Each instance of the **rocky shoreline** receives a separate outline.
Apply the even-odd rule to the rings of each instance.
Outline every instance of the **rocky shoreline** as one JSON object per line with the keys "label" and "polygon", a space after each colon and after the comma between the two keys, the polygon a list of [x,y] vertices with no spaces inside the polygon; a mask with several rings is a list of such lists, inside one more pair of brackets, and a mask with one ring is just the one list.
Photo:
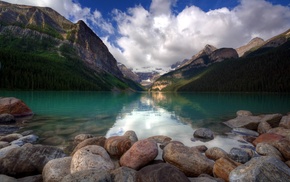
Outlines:
{"label": "rocky shoreline", "polygon": [[[140,140],[134,131],[127,131],[121,136],[103,137],[97,137],[90,134],[82,134],[75,136],[71,153],[67,155],[61,148],[37,144],[38,137],[30,131],[8,134],[0,136],[0,181],[43,182],[93,181],[193,181],[284,181],[290,181],[290,114],[284,116],[280,114],[271,114],[255,116],[250,111],[237,111],[237,117],[224,123],[232,129],[232,133],[242,136],[242,142],[252,147],[240,148],[234,147],[229,152],[217,147],[208,148],[204,145],[189,147],[178,141],[174,141],[169,137],[159,135]],[[214,139],[215,135],[210,129],[200,128],[193,133],[194,140],[201,140],[205,142]],[[0,114],[0,123],[14,122],[13,115],[5,114]]]}

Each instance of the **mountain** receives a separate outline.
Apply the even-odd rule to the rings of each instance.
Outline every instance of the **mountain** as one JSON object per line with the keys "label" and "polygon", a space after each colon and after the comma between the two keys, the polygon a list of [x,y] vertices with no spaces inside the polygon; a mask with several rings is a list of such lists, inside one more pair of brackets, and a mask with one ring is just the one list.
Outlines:
{"label": "mountain", "polygon": [[150,90],[168,91],[189,92],[205,91],[208,92],[290,92],[290,76],[289,72],[290,68],[290,28],[289,30],[266,41],[261,45],[251,49],[244,54],[241,58],[233,57],[229,59],[226,59],[220,62],[214,62],[210,64],[190,67],[190,64],[160,77],[153,85]]}
{"label": "mountain", "polygon": [[242,57],[246,52],[251,51],[251,50],[256,48],[259,47],[265,43],[266,42],[262,39],[258,37],[257,37],[253,39],[249,42],[249,43],[236,49],[237,53],[238,53],[239,57]]}
{"label": "mountain", "polygon": [[132,69],[127,68],[124,64],[120,63],[118,63],[118,67],[125,77],[134,81],[138,83],[142,81],[141,80],[138,75],[131,70]]}
{"label": "mountain", "polygon": [[[190,59],[183,64],[181,65],[175,70],[163,75],[158,79],[154,82],[151,88],[153,90],[175,90],[181,83],[182,85],[184,81],[189,79],[195,72],[199,72],[199,70],[202,70],[206,68],[212,64],[223,61],[227,59],[233,59],[238,58],[238,54],[237,54],[236,50],[235,50],[231,48],[222,48],[218,49],[211,45],[206,45],[203,49],[196,54]],[[179,82],[182,81],[182,83]],[[194,70],[196,71],[191,71]]]}
{"label": "mountain", "polygon": [[[1,62],[2,68],[0,73],[1,77],[0,88],[11,89],[22,89],[77,90],[123,90],[130,89],[130,85],[136,89],[141,89],[141,87],[124,77],[122,73],[117,66],[117,62],[100,38],[81,20],[74,24],[66,19],[51,8],[29,6],[12,4],[0,1],[0,38]],[[25,75],[25,78],[20,75]]]}

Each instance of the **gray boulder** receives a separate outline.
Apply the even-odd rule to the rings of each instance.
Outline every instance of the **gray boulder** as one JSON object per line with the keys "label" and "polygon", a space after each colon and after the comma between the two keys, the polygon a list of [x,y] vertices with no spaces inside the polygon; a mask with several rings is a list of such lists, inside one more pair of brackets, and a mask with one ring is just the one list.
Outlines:
{"label": "gray boulder", "polygon": [[64,177],[61,181],[62,182],[109,182],[111,181],[111,177],[108,171],[105,170],[100,168],[101,169],[94,169],[79,171],[72,174],[70,174]]}
{"label": "gray boulder", "polygon": [[270,156],[275,157],[280,160],[282,161],[284,160],[282,155],[276,148],[269,144],[265,143],[260,143],[258,144],[257,144],[256,148],[256,152],[261,155],[264,156]]}
{"label": "gray boulder", "polygon": [[284,163],[278,159],[274,157],[266,156],[262,156],[264,157],[260,157],[252,158],[250,161],[243,165],[241,165],[236,168],[232,171],[231,172],[229,176],[229,181],[234,182],[259,182],[272,181],[289,182],[290,180],[290,168]]}
{"label": "gray boulder", "polygon": [[46,182],[57,182],[61,181],[64,177],[70,174],[70,166],[72,157],[63,157],[65,158],[54,159],[48,162],[44,167],[43,172],[42,170],[43,181]]}
{"label": "gray boulder", "polygon": [[194,132],[193,136],[197,138],[208,139],[214,139],[214,134],[210,129],[206,128],[200,128],[198,129]]}
{"label": "gray boulder", "polygon": [[0,158],[0,172],[1,174],[5,174],[11,176],[18,176],[18,177],[31,175],[40,174],[42,173],[43,168],[47,162],[53,159],[60,158],[65,156],[64,152],[60,149],[54,147],[48,146],[34,146],[27,144],[26,145],[10,150],[8,154],[4,155],[6,156],[2,158]]}
{"label": "gray boulder", "polygon": [[137,172],[137,181],[140,182],[154,181],[163,182],[169,182],[167,181],[176,182],[184,182],[188,181],[189,182],[189,180],[185,175],[185,174],[178,170],[179,169],[167,163],[158,163],[160,164],[149,165],[143,168]]}
{"label": "gray boulder", "polygon": [[257,130],[257,128],[260,122],[261,117],[259,116],[247,116],[241,115],[243,116],[238,116],[235,118],[225,122],[223,123],[232,128],[246,128],[252,130]]}
{"label": "gray boulder", "polygon": [[245,150],[238,148],[232,148],[229,153],[229,157],[235,161],[240,163],[244,163],[248,162],[251,158],[249,154],[249,152],[248,154]]}
{"label": "gray boulder", "polygon": [[71,173],[75,173],[79,171],[90,170],[92,169],[97,170],[101,169],[107,171],[114,169],[114,165],[109,155],[106,150],[102,147],[95,145],[89,145],[80,149],[73,155],[71,163]]}
{"label": "gray boulder", "polygon": [[112,181],[119,182],[120,180],[120,182],[124,181],[129,182],[134,182],[136,181],[136,177],[137,171],[133,169],[126,167],[120,167],[110,172]]}
{"label": "gray boulder", "polygon": [[290,115],[286,115],[288,116],[283,116],[279,124],[279,126],[287,129],[290,129]]}

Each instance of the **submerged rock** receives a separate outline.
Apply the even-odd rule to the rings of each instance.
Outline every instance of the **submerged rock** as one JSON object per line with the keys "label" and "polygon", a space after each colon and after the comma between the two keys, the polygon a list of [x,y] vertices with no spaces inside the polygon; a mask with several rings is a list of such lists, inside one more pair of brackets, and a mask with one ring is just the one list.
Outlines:
{"label": "submerged rock", "polygon": [[264,156],[260,157],[252,158],[250,161],[243,165],[241,165],[236,168],[230,173],[229,180],[232,182],[241,182],[272,181],[286,181],[284,182],[290,181],[290,169],[286,164],[274,157]]}
{"label": "submerged rock", "polygon": [[85,140],[89,138],[93,138],[94,136],[90,134],[80,134],[76,136],[75,136],[74,140],[74,144],[76,144],[76,145]]}
{"label": "submerged rock", "polygon": [[235,133],[243,135],[256,137],[259,136],[259,133],[255,131],[244,128],[233,128],[232,132]]}

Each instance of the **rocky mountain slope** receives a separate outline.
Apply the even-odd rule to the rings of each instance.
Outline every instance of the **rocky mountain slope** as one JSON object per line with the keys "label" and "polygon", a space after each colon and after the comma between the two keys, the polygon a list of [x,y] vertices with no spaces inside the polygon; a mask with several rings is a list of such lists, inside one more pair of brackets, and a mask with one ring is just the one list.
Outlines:
{"label": "rocky mountain slope", "polygon": [[239,57],[241,57],[247,52],[258,47],[259,47],[264,44],[265,41],[262,39],[257,37],[253,39],[249,42],[249,43],[236,49],[237,53],[238,53]]}
{"label": "rocky mountain slope", "polygon": [[211,45],[206,45],[201,51],[196,54],[190,59],[173,71],[161,76],[156,82],[154,82],[151,88],[153,90],[161,90],[166,89],[164,88],[170,89],[170,87],[175,85],[176,82],[180,80],[187,79],[191,77],[192,71],[190,70],[195,69],[202,69],[214,63],[223,61],[227,59],[233,59],[238,58],[238,54],[237,54],[236,50],[235,50],[231,48],[224,48],[218,49]]}
{"label": "rocky mountain slope", "polygon": [[[155,82],[151,88],[152,90],[163,91],[182,91],[187,92],[198,91],[229,92],[233,91],[238,92],[290,92],[290,74],[288,74],[290,67],[290,63],[289,59],[290,55],[290,30],[287,31],[268,40],[259,46],[251,49],[246,52],[243,57],[237,59],[237,55],[231,57],[232,58],[219,61],[220,55],[234,55],[232,50],[219,50],[220,54],[212,52],[206,58],[200,57],[181,68],[162,76]],[[211,63],[212,57],[215,61]]]}
{"label": "rocky mountain slope", "polygon": [[[90,72],[90,82],[98,80],[96,84],[103,82],[101,85],[111,85],[107,88],[118,88],[118,85],[134,84],[129,80],[125,78],[117,66],[117,62],[103,42],[83,21],[79,21],[75,24],[69,21],[52,9],[48,8],[28,6],[11,4],[3,2],[0,2],[0,27],[1,45],[6,52],[13,49],[19,52],[41,56],[54,55],[49,58],[66,59],[67,62],[72,57],[77,60],[81,60],[81,66],[84,70],[85,74]],[[115,80],[119,84],[105,83],[111,79]],[[33,45],[26,45],[25,41],[30,43]],[[109,80],[103,77],[110,77]],[[140,86],[135,85],[136,88]]]}

